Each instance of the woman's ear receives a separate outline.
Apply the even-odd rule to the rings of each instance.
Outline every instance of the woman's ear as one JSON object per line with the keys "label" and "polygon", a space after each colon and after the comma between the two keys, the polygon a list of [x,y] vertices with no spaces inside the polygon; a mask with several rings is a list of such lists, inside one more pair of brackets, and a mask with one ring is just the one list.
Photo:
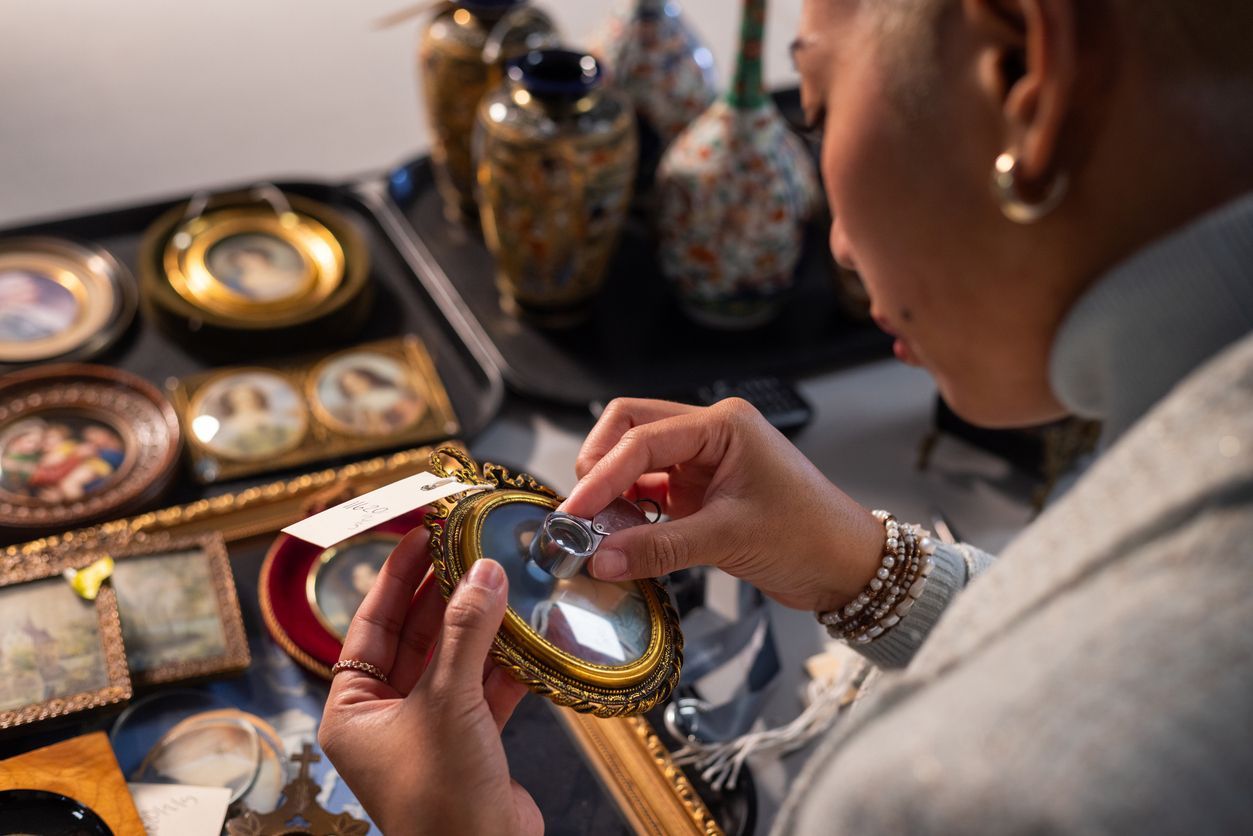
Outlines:
{"label": "woman's ear", "polygon": [[1018,186],[1022,190],[1046,189],[1060,167],[1057,157],[1061,136],[1074,104],[1074,88],[1079,59],[1074,4],[1080,0],[963,0],[962,8],[965,19],[981,45],[977,69],[977,85],[992,106],[998,109],[1003,123],[1003,149],[1017,160]]}

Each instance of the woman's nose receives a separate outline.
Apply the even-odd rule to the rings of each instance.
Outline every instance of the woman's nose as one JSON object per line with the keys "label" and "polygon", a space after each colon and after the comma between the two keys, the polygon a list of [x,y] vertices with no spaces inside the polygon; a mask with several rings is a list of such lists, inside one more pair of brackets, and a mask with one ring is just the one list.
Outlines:
{"label": "woman's nose", "polygon": [[843,233],[842,226],[837,215],[832,224],[830,235],[829,244],[832,255],[836,261],[842,268],[853,271],[857,270],[855,259],[847,237]]}

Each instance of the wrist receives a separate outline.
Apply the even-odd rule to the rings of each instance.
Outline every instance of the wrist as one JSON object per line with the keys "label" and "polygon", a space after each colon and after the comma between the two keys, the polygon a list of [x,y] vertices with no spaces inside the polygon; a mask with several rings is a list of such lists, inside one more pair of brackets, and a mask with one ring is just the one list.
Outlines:
{"label": "wrist", "polygon": [[863,644],[874,640],[893,628],[909,613],[921,594],[934,567],[933,557],[934,547],[927,533],[917,526],[900,523],[887,511],[874,511],[874,517],[883,525],[885,536],[880,566],[863,590],[850,603],[835,609],[817,611],[817,617],[833,637],[854,644]]}
{"label": "wrist", "polygon": [[883,556],[886,536],[883,524],[870,512],[858,506],[857,513],[849,515],[839,531],[839,541],[844,545],[837,556],[825,555],[825,563],[829,568],[827,582],[819,591],[812,608],[821,612],[842,608],[852,602],[865,589],[880,567]]}

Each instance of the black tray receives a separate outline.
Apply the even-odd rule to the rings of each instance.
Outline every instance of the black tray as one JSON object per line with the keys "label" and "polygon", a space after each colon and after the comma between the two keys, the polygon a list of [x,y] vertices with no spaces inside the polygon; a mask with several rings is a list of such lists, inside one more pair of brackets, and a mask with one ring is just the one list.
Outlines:
{"label": "black tray", "polygon": [[[433,296],[446,296],[481,333],[481,341],[509,385],[523,394],[569,404],[585,404],[622,395],[664,396],[684,392],[719,379],[769,375],[786,377],[845,366],[888,355],[892,340],[869,323],[848,318],[837,304],[826,226],[817,222],[807,229],[804,254],[797,270],[797,285],[780,316],[766,327],[746,332],[722,332],[695,325],[681,313],[667,287],[656,258],[649,218],[640,210],[629,219],[620,247],[610,266],[604,290],[595,300],[587,323],[566,331],[546,331],[507,315],[501,309],[494,281],[494,263],[478,232],[452,224],[444,217],[428,158],[418,158],[393,171],[388,191],[409,241],[398,244]],[[798,98],[793,90],[775,95],[784,115],[795,124]]]}
{"label": "black tray", "polygon": [[[438,369],[462,428],[459,437],[470,440],[498,413],[505,391],[497,369],[459,335],[411,272],[408,263],[383,230],[367,188],[302,182],[277,182],[283,190],[327,203],[341,212],[358,229],[370,251],[374,299],[370,316],[361,332],[345,343],[294,344],[283,356],[306,354],[371,340],[413,333],[425,342]],[[119,342],[93,362],[129,370],[162,388],[168,379],[235,362],[267,362],[280,358],[270,352],[258,357],[240,356],[228,362],[196,351],[163,335],[141,310],[131,328]],[[135,272],[140,240],[149,223],[185,197],[1,230],[0,237],[35,234],[61,236],[100,244]],[[178,504],[284,478],[290,475],[345,463],[345,459],[331,459],[299,468],[205,486],[197,486],[186,467],[172,490],[152,506]],[[0,534],[0,544],[19,542],[36,535],[30,531],[6,531]],[[351,458],[364,459],[376,454],[360,454]]]}

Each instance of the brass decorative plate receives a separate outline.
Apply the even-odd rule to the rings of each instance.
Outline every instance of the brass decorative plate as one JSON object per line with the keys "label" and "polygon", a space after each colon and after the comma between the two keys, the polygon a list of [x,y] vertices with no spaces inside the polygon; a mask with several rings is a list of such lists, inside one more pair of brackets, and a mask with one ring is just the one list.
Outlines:
{"label": "brass decorative plate", "polygon": [[[677,683],[682,662],[682,640],[677,615],[665,590],[655,579],[617,583],[596,580],[585,572],[561,581],[538,568],[529,558],[529,543],[546,516],[560,504],[556,494],[525,474],[511,475],[506,469],[489,463],[482,468],[458,450],[446,449],[432,456],[432,472],[472,483],[492,485],[494,489],[442,501],[428,517],[434,570],[446,598],[475,561],[486,556],[501,563],[509,579],[509,607],[492,651],[493,659],[518,679],[557,704],[602,717],[642,714],[667,698]],[[459,466],[448,471],[442,457],[453,459]]]}
{"label": "brass decorative plate", "polygon": [[87,359],[105,350],[126,330],[136,310],[138,294],[133,278],[107,251],[58,238],[46,237],[25,237],[0,241],[0,368],[54,360]]}

